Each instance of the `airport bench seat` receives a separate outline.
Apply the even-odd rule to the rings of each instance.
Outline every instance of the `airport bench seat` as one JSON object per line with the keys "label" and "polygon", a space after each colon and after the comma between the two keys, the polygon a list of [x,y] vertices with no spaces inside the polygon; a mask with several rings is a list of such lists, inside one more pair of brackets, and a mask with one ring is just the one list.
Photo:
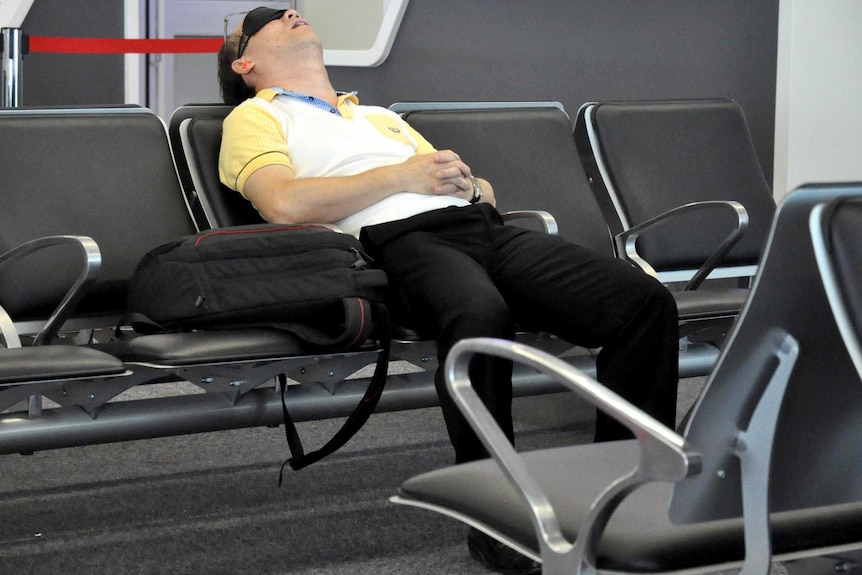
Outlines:
{"label": "airport bench seat", "polygon": [[[69,308],[74,311],[50,328],[58,337],[44,357],[64,353],[89,357],[94,376],[98,359],[111,377],[76,379],[68,372],[48,386],[34,383],[6,387],[10,400],[0,418],[0,454],[254,426],[279,425],[283,420],[279,390],[273,383],[282,374],[295,384],[287,385],[285,397],[294,421],[347,416],[362,397],[368,377],[349,377],[374,362],[378,349],[373,341],[357,349],[334,353],[302,345],[288,334],[268,329],[137,335],[116,328],[124,313],[126,285],[141,257],[155,246],[198,231],[180,184],[165,125],[148,110],[132,107],[77,109],[13,109],[0,111],[0,171],[3,175],[5,205],[0,250],[7,250],[26,242],[62,233],[90,237],[100,249],[99,273]],[[52,303],[64,297],[63,288],[77,278],[74,250],[64,246],[50,253],[44,250],[23,261],[11,262],[0,271],[0,300],[25,340],[39,338],[51,316]],[[416,373],[392,374],[377,409],[382,411],[426,407],[438,404],[430,368]],[[129,400],[127,392],[139,385],[187,381],[203,392]],[[516,396],[559,390],[555,383],[525,369],[517,375]],[[419,367],[433,364],[432,342],[409,343],[403,356]],[[29,379],[25,367],[8,362],[10,381]],[[32,398],[27,408],[12,407],[12,398]],[[10,353],[23,361],[41,352],[30,350]],[[593,359],[587,354],[573,361],[590,370]],[[42,406],[45,397],[60,405]]]}
{"label": "airport bench seat", "polygon": [[757,266],[776,204],[761,170],[741,105],[729,99],[588,102],[579,109],[573,131],[582,164],[595,197],[614,236],[618,256],[638,264],[668,284],[682,286],[680,298],[726,309],[727,317],[736,316],[749,295],[749,280]]}
{"label": "airport bench seat", "polygon": [[[220,182],[217,169],[223,119],[232,110],[231,106],[219,104],[190,104],[176,109],[169,122],[169,132],[185,194],[198,225],[202,229],[257,223],[263,220],[249,202]],[[438,405],[432,377],[437,368],[436,346],[433,340],[408,325],[397,324],[392,326],[392,343],[391,360],[408,365],[412,369],[390,375],[386,391],[378,406],[379,410],[400,409]],[[528,370],[517,369],[513,377],[515,397],[559,391],[559,385]],[[555,349],[559,354],[569,350],[571,346],[545,334],[532,332],[522,336],[547,349]],[[533,211],[519,210],[507,218],[534,222],[541,230],[553,225],[553,219]],[[572,356],[570,360],[589,372],[594,372],[594,358],[587,351]],[[320,381],[321,370],[305,370],[301,373],[291,372],[290,377],[302,382]],[[703,349],[697,358],[699,365],[694,369],[701,370],[714,359],[714,349]]]}
{"label": "airport bench seat", "polygon": [[21,337],[11,315],[0,304],[0,329],[3,345],[0,349],[0,411],[26,401],[28,411],[38,411],[38,405],[29,401],[34,394],[57,397],[62,402],[69,389],[126,377],[129,373],[121,361],[111,355],[87,348],[75,346],[49,346],[87,288],[98,277],[101,261],[100,251],[91,238],[80,236],[50,236],[25,242],[0,254],[0,271],[46,250],[71,248],[79,269],[66,288],[58,290],[59,298],[39,331],[31,337],[30,345],[22,347]]}
{"label": "airport bench seat", "polygon": [[[390,106],[439,148],[450,147],[458,152],[476,173],[490,178],[494,185],[500,210],[511,224],[547,231],[551,229],[569,239],[612,256],[614,252],[607,225],[585,179],[573,140],[571,122],[559,103],[550,102],[441,103],[401,103]],[[219,227],[260,221],[260,217],[246,200],[220,183],[217,171],[222,121],[232,108],[222,104],[190,104],[176,109],[171,119],[169,129],[174,150],[183,150],[177,161],[186,195],[200,227]],[[407,326],[394,326],[393,359],[404,359],[429,371],[436,370],[436,353],[433,344]],[[682,320],[724,318],[736,313],[738,303],[715,298],[706,306],[702,297],[679,293],[677,299]],[[679,360],[681,377],[705,375],[709,372],[718,353],[714,343],[690,344]],[[594,360],[587,355],[570,353],[573,347],[546,335],[524,332],[520,339],[567,356],[574,364],[594,374]],[[516,377],[515,393],[519,395],[521,382],[529,380],[531,394],[537,379]],[[547,389],[560,389],[554,384]]]}
{"label": "airport bench seat", "polygon": [[[494,184],[500,209],[504,211],[528,209],[532,206],[549,210],[555,220],[559,236],[613,257],[621,255],[611,236],[612,228],[595,195],[579,159],[579,152],[574,139],[572,122],[559,104],[549,102],[496,103],[490,108],[482,108],[483,103],[399,103],[392,106],[415,128],[437,145],[457,150],[477,174],[488,174]],[[748,292],[741,290],[675,290],[673,294],[676,300],[683,337],[717,321],[732,319],[738,312]],[[632,261],[647,273],[654,273],[648,259]]]}
{"label": "airport bench seat", "polygon": [[[740,568],[745,575],[770,573],[771,561],[786,561],[787,573],[822,572],[857,562],[862,548],[862,441],[861,361],[855,365],[847,349],[859,344],[859,315],[849,322],[843,339],[832,312],[815,258],[809,221],[821,206],[836,202],[852,213],[823,244],[851,238],[827,257],[842,261],[843,298],[854,302],[856,291],[847,293],[846,286],[858,286],[862,186],[837,185],[805,186],[786,197],[777,210],[749,300],[734,325],[720,357],[682,433],[669,430],[583,374],[538,350],[494,340],[465,340],[447,358],[447,383],[460,407],[493,455],[493,459],[440,469],[407,480],[392,500],[439,512],[471,524],[543,563],[543,574],[593,573],[710,572]],[[470,387],[467,363],[475,353],[493,353],[546,371],[632,429],[637,440],[573,446],[519,454],[514,451]]]}
{"label": "airport bench seat", "polygon": [[[0,271],[0,299],[9,319],[3,322],[5,342],[32,344],[27,350],[5,349],[4,380],[17,383],[4,386],[7,413],[0,415],[0,452],[5,453],[259,425],[276,425],[283,421],[280,393],[270,382],[282,374],[323,368],[344,378],[373,361],[379,351],[374,341],[336,353],[304,344],[288,334],[273,329],[237,330],[140,335],[116,329],[125,311],[126,285],[141,257],[152,248],[197,231],[182,194],[164,123],[148,110],[132,107],[75,109],[12,109],[0,111],[0,160],[5,202],[0,249],[8,251],[58,235],[73,235],[93,241],[99,254],[88,256],[97,272],[80,279],[78,246],[60,245],[5,262]],[[361,397],[361,381],[339,394],[322,386],[289,385],[285,396],[303,404],[303,417],[348,415]],[[154,399],[111,401],[124,392],[144,383],[191,382],[205,392]],[[66,373],[45,373],[50,366],[60,367],[60,357],[68,362]],[[12,399],[32,397],[22,415]],[[56,317],[53,302],[65,300],[62,317]],[[41,409],[43,396],[60,405]],[[66,294],[66,285],[80,286],[72,298]],[[41,366],[24,365],[27,359],[40,359]],[[339,398],[330,405],[325,399],[332,394]]]}

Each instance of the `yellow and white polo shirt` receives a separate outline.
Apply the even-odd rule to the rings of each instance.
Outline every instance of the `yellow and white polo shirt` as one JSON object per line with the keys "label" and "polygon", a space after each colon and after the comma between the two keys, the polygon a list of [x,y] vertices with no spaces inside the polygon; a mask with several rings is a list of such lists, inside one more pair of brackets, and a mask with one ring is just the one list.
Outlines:
{"label": "yellow and white polo shirt", "polygon": [[[436,149],[396,114],[386,108],[360,105],[355,94],[340,95],[337,110],[340,115],[317,107],[294,97],[280,95],[275,89],[266,89],[241,104],[225,119],[219,167],[221,182],[242,193],[248,177],[256,170],[266,165],[281,164],[290,168],[296,178],[349,176],[361,173],[374,168],[403,162],[416,153],[431,153]],[[346,232],[357,236],[361,227],[398,219],[452,205],[467,205],[467,201],[459,198],[402,192],[389,197],[336,223]]]}

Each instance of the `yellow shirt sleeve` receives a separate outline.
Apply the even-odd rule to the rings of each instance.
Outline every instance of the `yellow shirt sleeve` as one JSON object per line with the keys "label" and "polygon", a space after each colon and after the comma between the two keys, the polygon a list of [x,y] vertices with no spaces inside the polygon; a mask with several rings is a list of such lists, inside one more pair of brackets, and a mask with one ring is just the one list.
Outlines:
{"label": "yellow shirt sleeve", "polygon": [[219,160],[219,174],[221,182],[244,195],[244,186],[249,176],[256,170],[264,166],[278,164],[293,168],[288,155],[288,148],[281,122],[262,106],[250,100],[234,109],[223,122],[223,132]]}

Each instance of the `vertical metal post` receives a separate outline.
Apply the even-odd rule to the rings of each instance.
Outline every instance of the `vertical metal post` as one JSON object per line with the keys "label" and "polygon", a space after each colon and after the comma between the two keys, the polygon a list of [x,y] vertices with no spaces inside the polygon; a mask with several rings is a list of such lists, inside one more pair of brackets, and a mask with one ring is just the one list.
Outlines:
{"label": "vertical metal post", "polygon": [[2,37],[2,95],[0,95],[0,107],[19,107],[22,103],[23,35],[21,28],[1,28],[0,33]]}

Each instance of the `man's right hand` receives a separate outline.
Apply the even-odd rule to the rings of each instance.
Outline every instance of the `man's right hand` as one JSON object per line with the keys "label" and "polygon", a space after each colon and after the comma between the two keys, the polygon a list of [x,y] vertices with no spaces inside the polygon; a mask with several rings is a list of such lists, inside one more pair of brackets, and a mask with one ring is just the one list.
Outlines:
{"label": "man's right hand", "polygon": [[463,162],[457,154],[450,150],[443,150],[427,154],[420,154],[410,158],[399,166],[406,171],[405,175],[407,184],[406,191],[430,195],[450,195],[470,200],[474,191],[470,179],[472,174],[469,166]]}

